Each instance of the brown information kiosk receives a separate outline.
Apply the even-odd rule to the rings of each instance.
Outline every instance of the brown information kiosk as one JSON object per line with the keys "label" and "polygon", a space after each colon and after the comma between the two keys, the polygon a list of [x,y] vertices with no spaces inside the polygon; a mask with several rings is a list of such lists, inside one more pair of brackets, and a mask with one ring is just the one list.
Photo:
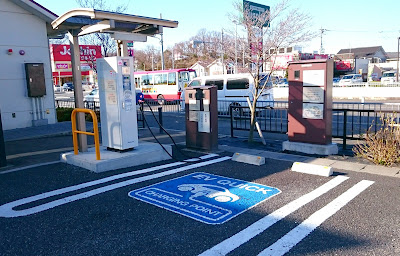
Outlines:
{"label": "brown information kiosk", "polygon": [[310,154],[329,155],[338,153],[338,148],[336,144],[332,144],[332,95],[333,73],[333,59],[324,59],[322,60],[310,60],[290,62],[288,68],[289,91],[288,134],[289,141],[283,142],[283,150],[295,151]]}
{"label": "brown information kiosk", "polygon": [[218,147],[218,121],[217,98],[217,88],[214,86],[198,86],[196,87],[187,87],[185,90],[185,103],[186,125],[186,146],[189,148],[194,148],[206,150],[216,150]]}

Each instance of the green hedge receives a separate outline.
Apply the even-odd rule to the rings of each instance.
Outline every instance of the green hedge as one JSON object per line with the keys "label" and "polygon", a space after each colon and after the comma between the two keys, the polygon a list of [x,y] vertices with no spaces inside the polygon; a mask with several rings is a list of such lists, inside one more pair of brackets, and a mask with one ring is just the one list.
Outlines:
{"label": "green hedge", "polygon": [[71,121],[71,114],[74,109],[75,108],[67,108],[61,107],[56,109],[57,115],[57,121],[60,122],[67,121]]}
{"label": "green hedge", "polygon": [[[67,121],[71,121],[71,115],[74,108],[67,108],[61,107],[56,109],[57,115],[57,121],[60,122]],[[92,120],[92,118],[90,114],[85,114],[85,120],[91,122]],[[95,111],[98,121],[99,123],[100,121],[100,115],[99,111]]]}

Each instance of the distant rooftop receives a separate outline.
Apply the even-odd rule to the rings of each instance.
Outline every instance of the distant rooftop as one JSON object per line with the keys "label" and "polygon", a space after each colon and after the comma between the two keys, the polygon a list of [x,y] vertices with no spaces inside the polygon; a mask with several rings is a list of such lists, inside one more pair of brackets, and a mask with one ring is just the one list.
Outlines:
{"label": "distant rooftop", "polygon": [[347,54],[351,53],[355,55],[355,58],[363,58],[363,57],[367,58],[371,58],[375,56],[378,52],[382,52],[385,55],[387,55],[382,46],[374,46],[372,47],[366,47],[356,48],[342,49],[336,54]]}
{"label": "distant rooftop", "polygon": [[398,57],[398,52],[387,52],[388,59],[397,59]]}

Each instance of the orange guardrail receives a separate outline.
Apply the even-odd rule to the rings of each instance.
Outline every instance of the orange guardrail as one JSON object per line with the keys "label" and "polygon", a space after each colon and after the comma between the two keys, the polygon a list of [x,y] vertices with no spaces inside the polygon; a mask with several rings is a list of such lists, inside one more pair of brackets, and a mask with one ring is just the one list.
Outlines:
{"label": "orange guardrail", "polygon": [[[94,137],[95,144],[96,160],[100,160],[100,152],[99,139],[98,124],[97,117],[94,111],[89,109],[85,109],[77,108],[72,111],[71,118],[72,128],[73,140],[74,154],[77,155],[78,153],[78,139],[77,134],[80,134],[93,135]],[[76,129],[76,114],[79,112],[84,113],[88,113],[92,116],[94,132],[92,133],[90,132],[80,131]]]}

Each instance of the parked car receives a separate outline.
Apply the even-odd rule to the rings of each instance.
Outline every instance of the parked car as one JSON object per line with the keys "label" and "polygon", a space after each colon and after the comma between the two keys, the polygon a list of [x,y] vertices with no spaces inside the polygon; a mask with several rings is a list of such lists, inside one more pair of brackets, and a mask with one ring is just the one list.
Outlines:
{"label": "parked car", "polygon": [[68,82],[63,84],[63,89],[66,91],[72,91],[74,90],[74,86],[72,82]]}
{"label": "parked car", "polygon": [[393,84],[396,82],[397,82],[396,76],[397,72],[395,71],[386,71],[388,72],[384,72],[381,79],[381,83],[384,85]]}
{"label": "parked car", "polygon": [[55,84],[53,85],[54,91],[55,92],[62,92],[62,88],[59,84]]}
{"label": "parked car", "polygon": [[99,102],[99,90],[97,89],[92,90],[89,94],[88,94],[84,96],[84,101],[94,101]]}
{"label": "parked car", "polygon": [[[219,75],[196,77],[189,83],[188,87],[199,86],[208,86],[213,85],[217,87],[218,107],[218,111],[225,112],[229,110],[229,106],[248,106],[246,99],[248,96],[251,101],[253,97],[254,83],[254,79],[252,75],[247,73],[237,74]],[[273,94],[272,83],[270,80],[262,93],[259,99],[257,106],[266,108],[269,107],[274,108],[274,99]],[[261,79],[260,86],[264,83]],[[235,108],[234,111],[240,110]]]}
{"label": "parked car", "polygon": [[359,74],[349,74],[351,75],[346,75],[342,77],[342,78],[339,82],[339,86],[349,86],[353,84],[362,83],[363,81],[362,76]]}
{"label": "parked car", "polygon": [[339,78],[341,77],[334,77],[333,80],[333,85],[338,85],[341,79]]}

